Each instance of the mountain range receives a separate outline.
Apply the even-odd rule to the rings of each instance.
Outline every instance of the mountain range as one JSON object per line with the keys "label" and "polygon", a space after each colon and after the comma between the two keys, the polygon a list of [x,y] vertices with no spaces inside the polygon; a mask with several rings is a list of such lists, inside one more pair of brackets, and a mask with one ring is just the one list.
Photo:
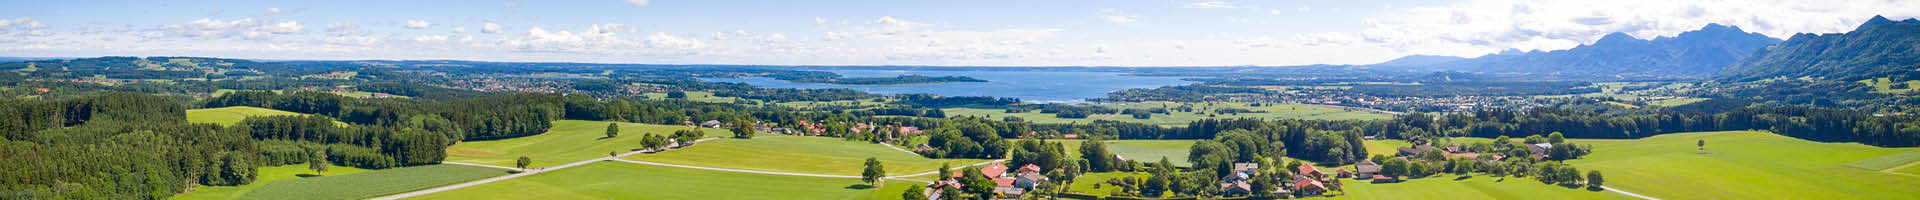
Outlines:
{"label": "mountain range", "polygon": [[1763,47],[1781,42],[1781,40],[1754,33],[1744,31],[1737,27],[1717,24],[1709,24],[1698,30],[1685,32],[1673,37],[1662,37],[1649,40],[1640,39],[1618,32],[1606,35],[1593,43],[1564,50],[1503,53],[1449,61],[1421,63],[1411,61],[1430,61],[1443,58],[1415,55],[1368,67],[1397,71],[1449,71],[1483,73],[1558,75],[1563,76],[1636,77],[1711,77],[1725,66],[1746,57]]}
{"label": "mountain range", "polygon": [[1851,31],[1845,33],[1813,34],[1803,33],[1794,35],[1784,42],[1759,50],[1749,57],[1727,67],[1719,73],[1719,79],[1734,81],[1748,81],[1782,77],[1789,78],[1809,77],[1852,81],[1885,76],[1897,73],[1913,73],[1920,68],[1920,20],[1912,19],[1893,21],[1881,16],[1875,16]]}

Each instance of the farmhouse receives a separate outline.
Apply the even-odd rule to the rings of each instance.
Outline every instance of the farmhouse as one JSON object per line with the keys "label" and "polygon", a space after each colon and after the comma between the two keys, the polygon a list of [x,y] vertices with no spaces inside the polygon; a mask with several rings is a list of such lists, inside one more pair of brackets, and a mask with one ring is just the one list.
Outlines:
{"label": "farmhouse", "polygon": [[1326,191],[1327,188],[1320,181],[1313,179],[1299,179],[1295,181],[1294,186],[1294,191],[1302,195],[1316,195],[1321,194]]}
{"label": "farmhouse", "polygon": [[717,120],[710,120],[699,124],[702,126],[712,128],[720,128],[722,124],[722,123]]}
{"label": "farmhouse", "polygon": [[1361,160],[1360,162],[1354,165],[1356,173],[1355,177],[1363,179],[1373,177],[1380,174],[1382,166],[1373,162],[1370,160]]}
{"label": "farmhouse", "polygon": [[1431,145],[1421,145],[1416,147],[1401,147],[1397,149],[1397,156],[1405,157],[1410,156],[1418,156],[1422,152],[1427,152],[1425,151],[1437,149]]}
{"label": "farmhouse", "polygon": [[1296,174],[1296,175],[1301,176],[1305,176],[1311,179],[1317,179],[1322,178],[1326,175],[1317,169],[1317,168],[1311,165],[1300,165]]}

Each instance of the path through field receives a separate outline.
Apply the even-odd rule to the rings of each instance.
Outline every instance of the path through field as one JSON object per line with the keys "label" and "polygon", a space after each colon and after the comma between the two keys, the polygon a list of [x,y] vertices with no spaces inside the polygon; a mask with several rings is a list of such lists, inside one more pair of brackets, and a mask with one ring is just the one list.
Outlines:
{"label": "path through field", "polygon": [[[418,196],[445,191],[489,183],[536,174],[548,171],[557,170],[602,161],[616,160],[619,156],[625,156],[653,151],[634,151],[616,155],[618,156],[598,158],[590,160],[580,161],[552,167],[533,170],[526,170],[519,173],[462,183],[423,190],[373,198],[375,200],[394,200]],[[717,139],[719,138],[706,138],[704,139],[696,140],[695,143]],[[461,163],[454,164],[461,164],[486,166],[488,165]],[[501,168],[516,169],[516,168],[497,166],[490,167]]]}
{"label": "path through field", "polygon": [[1604,189],[1608,191],[1624,194],[1630,196],[1636,197],[1648,200],[1659,200],[1661,199],[1645,196],[1638,194],[1625,191],[1612,188],[1611,187],[1601,186]]}

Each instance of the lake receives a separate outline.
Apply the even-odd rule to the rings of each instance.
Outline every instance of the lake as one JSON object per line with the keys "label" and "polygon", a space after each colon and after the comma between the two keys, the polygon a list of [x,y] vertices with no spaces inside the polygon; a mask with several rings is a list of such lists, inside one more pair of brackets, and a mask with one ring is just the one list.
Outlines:
{"label": "lake", "polygon": [[1074,102],[1092,98],[1106,97],[1108,92],[1136,88],[1157,88],[1163,86],[1184,85],[1196,82],[1179,80],[1184,77],[1138,76],[1127,76],[1123,73],[1107,72],[1043,72],[1021,71],[906,71],[884,70],[826,70],[848,77],[892,77],[904,75],[943,76],[966,76],[985,80],[989,82],[887,85],[844,85],[794,82],[762,77],[720,78],[701,78],[706,81],[744,83],[761,87],[776,88],[822,89],[827,88],[844,88],[880,94],[929,93],[944,96],[985,96],[1017,98],[1028,102]]}

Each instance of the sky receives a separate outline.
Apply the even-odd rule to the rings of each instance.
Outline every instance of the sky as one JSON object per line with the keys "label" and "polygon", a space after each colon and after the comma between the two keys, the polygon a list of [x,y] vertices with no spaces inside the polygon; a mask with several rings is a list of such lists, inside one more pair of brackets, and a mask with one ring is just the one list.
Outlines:
{"label": "sky", "polygon": [[1623,32],[1641,39],[1669,37],[1716,22],[1783,39],[1797,33],[1844,33],[1877,14],[1900,20],[1920,15],[1920,0],[1620,0],[1598,1],[1464,0],[1430,1],[1388,0],[1291,0],[1245,1],[1215,0],[1100,1],[1054,0],[885,1],[615,0],[575,1],[444,1],[440,0],[332,1],[30,1],[0,0],[0,39],[0,57],[189,56],[279,60],[453,60],[674,64],[1025,66],[1273,66],[1320,64],[1371,64],[1409,55],[1480,56],[1505,50],[1549,51],[1589,44],[1608,33]]}

